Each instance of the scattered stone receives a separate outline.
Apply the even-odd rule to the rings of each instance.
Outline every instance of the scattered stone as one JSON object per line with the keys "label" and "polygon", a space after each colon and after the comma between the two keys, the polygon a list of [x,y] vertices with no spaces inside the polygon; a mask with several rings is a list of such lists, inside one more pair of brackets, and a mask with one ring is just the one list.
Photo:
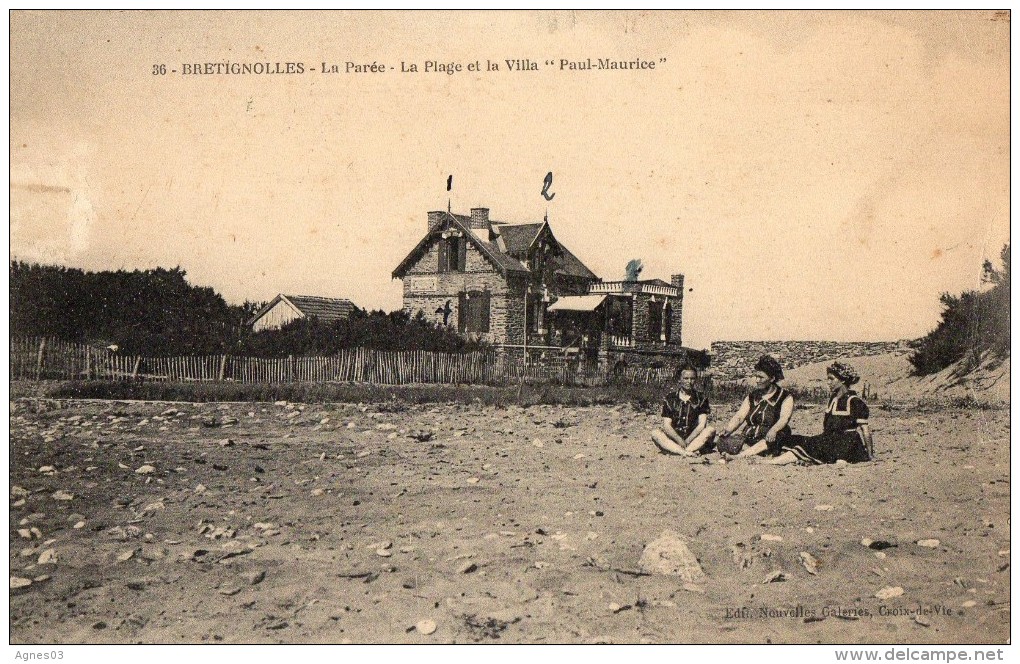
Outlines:
{"label": "scattered stone", "polygon": [[783,538],[780,536],[766,533],[761,535],[761,541],[779,542],[783,542]]}
{"label": "scattered stone", "polygon": [[835,508],[831,505],[825,504],[820,504],[815,506],[815,510],[818,511],[830,511],[834,509]]}
{"label": "scattered stone", "polygon": [[436,631],[437,625],[432,619],[425,619],[416,623],[415,628],[417,632],[423,635],[431,635]]}
{"label": "scattered stone", "polygon": [[694,583],[703,581],[706,577],[697,559],[677,533],[670,531],[664,531],[657,539],[651,542],[645,547],[639,562],[640,568],[647,573],[681,577],[686,583]]}
{"label": "scattered stone", "polygon": [[10,576],[10,588],[15,589],[22,588],[30,586],[33,580],[26,578],[14,576]]}
{"label": "scattered stone", "polygon": [[256,585],[260,583],[265,579],[266,573],[264,570],[260,570],[256,571],[252,571],[244,574],[242,577],[249,585]]}
{"label": "scattered stone", "polygon": [[459,574],[467,574],[476,571],[479,567],[474,563],[469,561],[462,564],[457,570]]}
{"label": "scattered stone", "polygon": [[40,575],[33,578],[33,582],[39,583],[44,582],[52,578],[48,575],[43,574],[45,575]]}
{"label": "scattered stone", "polygon": [[865,539],[861,541],[863,545],[866,540],[868,543],[864,545],[871,549],[876,551],[880,551],[897,546],[897,545],[890,542],[881,540],[875,541]]}
{"label": "scattered stone", "polygon": [[58,490],[52,494],[52,498],[56,500],[63,501],[69,501],[75,498],[73,494],[63,490]]}
{"label": "scattered stone", "polygon": [[805,569],[807,570],[809,574],[816,575],[818,572],[819,561],[809,552],[804,551],[800,553],[800,558]]}
{"label": "scattered stone", "polygon": [[311,495],[314,496],[321,496],[325,493],[324,489],[320,488],[316,488],[311,491]]}
{"label": "scattered stone", "polygon": [[920,540],[916,542],[917,545],[926,548],[935,548],[939,547],[941,543],[940,540],[932,538],[933,539],[926,539]]}
{"label": "scattered stone", "polygon": [[229,438],[226,438],[219,441],[219,445],[222,447],[231,447],[235,445],[235,441]]}
{"label": "scattered stone", "polygon": [[132,550],[127,550],[120,553],[115,558],[120,562],[124,562],[131,559],[135,554],[135,549],[130,549]]}
{"label": "scattered stone", "polygon": [[141,514],[144,514],[150,512],[165,510],[165,505],[162,501],[162,499],[147,505],[141,510]]}
{"label": "scattered stone", "polygon": [[537,448],[543,448],[544,444],[542,440],[538,439],[534,439],[532,443],[532,445],[536,447]]}
{"label": "scattered stone", "polygon": [[384,557],[388,557],[392,556],[392,552],[390,550],[382,548],[378,548],[375,552],[377,556]]}
{"label": "scattered stone", "polygon": [[764,584],[782,582],[786,581],[786,577],[784,573],[780,570],[774,570],[762,583]]}
{"label": "scattered stone", "polygon": [[467,479],[468,484],[476,484],[480,481],[478,477],[472,477]]}
{"label": "scattered stone", "polygon": [[232,596],[238,594],[241,590],[241,586],[230,585],[219,588],[218,592],[223,595]]}
{"label": "scattered stone", "polygon": [[744,569],[750,567],[753,563],[753,558],[748,555],[745,544],[738,542],[730,547],[733,561],[739,568]]}
{"label": "scattered stone", "polygon": [[19,536],[26,539],[32,539],[32,532],[28,529],[19,529],[18,532]]}
{"label": "scattered stone", "polygon": [[57,561],[57,557],[55,549],[50,548],[43,551],[40,555],[38,559],[37,564],[55,564]]}
{"label": "scattered stone", "polygon": [[625,605],[621,605],[615,602],[609,604],[609,609],[613,612],[611,613],[617,614],[623,611],[633,608],[630,604]]}
{"label": "scattered stone", "polygon": [[48,466],[43,466],[38,469],[38,472],[45,474],[54,474],[56,471],[55,467],[47,465]]}
{"label": "scattered stone", "polygon": [[72,527],[72,528],[76,530],[81,529],[86,525],[86,522],[83,520],[75,523]]}
{"label": "scattered stone", "polygon": [[155,469],[152,465],[146,464],[135,470],[135,474],[149,474],[154,473]]}
{"label": "scattered stone", "polygon": [[901,587],[886,586],[875,593],[875,597],[883,600],[901,596],[904,594],[904,589]]}
{"label": "scattered stone", "polygon": [[914,621],[918,624],[925,627],[929,627],[931,624],[929,620],[925,617],[917,613],[914,617]]}

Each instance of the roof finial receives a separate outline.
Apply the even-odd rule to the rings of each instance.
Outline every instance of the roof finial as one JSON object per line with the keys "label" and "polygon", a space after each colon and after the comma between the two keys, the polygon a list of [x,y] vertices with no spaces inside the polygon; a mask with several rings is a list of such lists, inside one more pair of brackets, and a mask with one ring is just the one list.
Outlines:
{"label": "roof finial", "polygon": [[546,208],[544,219],[545,222],[548,223],[548,208]]}
{"label": "roof finial", "polygon": [[[452,189],[452,184],[453,178],[452,174],[449,174],[447,182],[447,190],[449,193]],[[452,209],[452,199],[448,196],[448,213],[451,213]]]}

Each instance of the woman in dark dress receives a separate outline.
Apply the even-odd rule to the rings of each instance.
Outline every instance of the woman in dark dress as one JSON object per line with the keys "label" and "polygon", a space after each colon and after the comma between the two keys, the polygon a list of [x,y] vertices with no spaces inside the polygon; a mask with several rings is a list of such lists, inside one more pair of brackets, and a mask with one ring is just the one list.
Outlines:
{"label": "woman in dark dress", "polygon": [[755,387],[745,398],[737,412],[719,434],[724,439],[735,434],[739,438],[719,441],[718,446],[721,451],[743,457],[758,455],[766,452],[771,456],[779,455],[790,433],[789,423],[794,409],[794,398],[789,392],[777,384],[784,376],[781,365],[772,356],[764,355],[759,359],[754,368]]}
{"label": "woman in dark dress", "polygon": [[870,461],[873,457],[873,443],[868,421],[869,408],[860,396],[850,388],[860,380],[857,373],[850,365],[836,362],[827,368],[827,375],[831,396],[823,421],[823,433],[815,436],[792,436],[783,446],[782,454],[768,462],[777,465],[800,462],[808,464],[829,464],[841,460],[851,463]]}

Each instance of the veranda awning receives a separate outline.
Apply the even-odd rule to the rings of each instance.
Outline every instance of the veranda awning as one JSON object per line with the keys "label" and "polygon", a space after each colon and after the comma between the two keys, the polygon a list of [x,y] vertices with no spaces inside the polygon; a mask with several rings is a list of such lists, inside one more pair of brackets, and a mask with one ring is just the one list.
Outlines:
{"label": "veranda awning", "polygon": [[587,312],[593,311],[606,299],[607,295],[583,295],[579,296],[562,296],[554,303],[548,307],[547,311],[564,311]]}

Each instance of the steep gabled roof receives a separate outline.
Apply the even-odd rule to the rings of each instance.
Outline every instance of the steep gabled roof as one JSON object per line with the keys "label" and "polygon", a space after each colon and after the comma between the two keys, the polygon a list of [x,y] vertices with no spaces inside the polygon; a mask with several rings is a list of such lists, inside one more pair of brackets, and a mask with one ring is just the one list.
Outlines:
{"label": "steep gabled roof", "polygon": [[314,318],[327,323],[348,318],[356,307],[350,300],[338,298],[329,298],[314,296],[292,295],[279,294],[265,306],[249,321],[249,325],[253,325],[281,301],[288,305],[298,314],[307,318]]}
{"label": "steep gabled roof", "polygon": [[526,224],[505,224],[498,227],[498,232],[503,238],[506,248],[507,253],[516,257],[522,257],[526,256],[532,244],[545,224],[543,223],[528,223]]}
{"label": "steep gabled roof", "polygon": [[444,216],[444,222],[428,233],[421,240],[401,262],[392,274],[393,278],[403,278],[412,265],[416,262],[435,237],[439,236],[448,225],[453,226],[464,233],[471,243],[505,276],[511,272],[527,273],[528,269],[518,260],[502,252],[496,243],[483,240],[477,236],[469,226],[470,218],[463,215],[458,215],[447,212]]}
{"label": "steep gabled roof", "polygon": [[598,277],[564,246],[558,243],[563,253],[561,259],[563,263],[559,271],[566,275],[576,277],[588,279],[597,279]]}
{"label": "steep gabled roof", "polygon": [[557,258],[557,273],[567,276],[597,281],[597,276],[568,250],[556,240],[547,222],[516,224],[494,221],[490,222],[496,234],[494,241],[479,237],[471,227],[469,216],[445,212],[441,223],[423,237],[392,273],[393,278],[403,278],[428,247],[432,241],[448,227],[455,227],[463,232],[476,248],[505,276],[509,273],[529,273],[528,267],[523,263],[536,239],[544,232],[548,232],[561,251]]}

